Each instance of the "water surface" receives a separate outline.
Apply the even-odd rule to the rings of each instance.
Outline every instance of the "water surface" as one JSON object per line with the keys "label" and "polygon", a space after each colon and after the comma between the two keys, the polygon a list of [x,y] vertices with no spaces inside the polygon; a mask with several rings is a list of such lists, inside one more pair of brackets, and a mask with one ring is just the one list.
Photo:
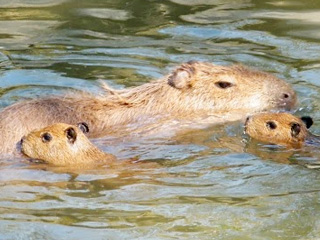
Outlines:
{"label": "water surface", "polygon": [[[306,168],[308,164],[318,160],[320,152],[316,149],[292,151],[252,142],[248,143],[242,134],[242,127],[240,122],[198,130],[167,140],[112,142],[107,139],[94,141],[99,147],[122,158],[137,157],[144,161],[159,162],[159,167],[126,169],[120,171],[96,170],[76,174],[48,169],[31,168],[19,159],[9,159],[0,163],[0,239],[291,239],[320,239],[319,203],[320,175],[318,170]],[[300,103],[295,112],[300,115],[312,115],[315,120],[314,133],[320,133],[320,84],[318,80],[320,73],[320,2],[309,0],[304,1],[212,0],[173,0],[169,1],[79,0],[0,0],[0,102],[1,108],[20,100],[85,89],[94,94],[101,93],[97,79],[102,79],[112,86],[118,88],[140,85],[162,76],[182,62],[193,60],[209,61],[218,64],[240,63],[273,73],[291,83],[298,94]]]}

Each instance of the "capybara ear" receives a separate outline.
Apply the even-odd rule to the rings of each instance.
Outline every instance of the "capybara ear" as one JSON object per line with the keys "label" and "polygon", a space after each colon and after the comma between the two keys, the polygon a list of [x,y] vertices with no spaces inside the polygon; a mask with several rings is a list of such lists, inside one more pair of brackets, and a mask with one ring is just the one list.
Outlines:
{"label": "capybara ear", "polygon": [[87,123],[85,122],[80,122],[82,123],[78,123],[78,125],[77,125],[80,130],[85,134],[87,134],[89,132],[89,128]]}
{"label": "capybara ear", "polygon": [[308,129],[313,125],[313,119],[309,116],[305,116],[301,117],[301,119],[305,124]]}
{"label": "capybara ear", "polygon": [[73,144],[76,140],[77,136],[77,134],[74,128],[72,127],[70,127],[66,129],[65,132],[65,133],[67,137],[69,142]]}
{"label": "capybara ear", "polygon": [[301,130],[301,127],[299,123],[292,123],[291,126],[291,134],[293,137],[297,137],[299,134]]}
{"label": "capybara ear", "polygon": [[195,73],[195,69],[193,65],[196,63],[192,61],[189,62],[182,65],[171,74],[168,79],[168,84],[173,87],[179,89],[183,89],[191,87],[193,82],[193,78]]}

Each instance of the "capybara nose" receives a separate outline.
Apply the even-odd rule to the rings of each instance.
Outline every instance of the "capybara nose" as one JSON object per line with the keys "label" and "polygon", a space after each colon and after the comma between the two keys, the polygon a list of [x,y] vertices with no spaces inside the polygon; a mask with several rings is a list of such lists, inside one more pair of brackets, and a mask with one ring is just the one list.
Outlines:
{"label": "capybara nose", "polygon": [[294,93],[284,92],[286,93],[282,93],[280,97],[280,106],[284,107],[287,110],[289,110],[295,105],[296,101],[296,97],[295,93]]}

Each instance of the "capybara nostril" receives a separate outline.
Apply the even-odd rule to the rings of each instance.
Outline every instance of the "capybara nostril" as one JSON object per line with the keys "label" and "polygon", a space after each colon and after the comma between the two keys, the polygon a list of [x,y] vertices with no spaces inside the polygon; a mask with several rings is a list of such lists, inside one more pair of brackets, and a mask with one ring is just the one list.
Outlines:
{"label": "capybara nostril", "polygon": [[286,93],[285,92],[282,96],[283,99],[287,99],[290,98],[290,94]]}

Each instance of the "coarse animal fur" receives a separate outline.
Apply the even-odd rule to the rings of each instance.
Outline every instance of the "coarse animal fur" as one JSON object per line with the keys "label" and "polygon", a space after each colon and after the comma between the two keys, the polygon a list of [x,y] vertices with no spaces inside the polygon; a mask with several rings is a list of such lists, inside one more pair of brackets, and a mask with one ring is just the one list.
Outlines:
{"label": "coarse animal fur", "polygon": [[284,146],[290,148],[300,148],[311,141],[316,139],[317,137],[308,132],[308,128],[313,124],[312,118],[308,117],[304,117],[300,118],[289,113],[283,112],[281,113],[261,113],[248,117],[245,124],[245,132],[251,137],[255,139],[263,142],[275,144]]}
{"label": "coarse animal fur", "polygon": [[35,130],[24,136],[19,144],[18,144],[21,151],[24,155],[30,158],[43,161],[56,166],[74,166],[78,167],[107,164],[111,164],[115,163],[116,159],[112,154],[105,153],[92,144],[85,135],[89,130],[87,124],[83,123],[79,123],[78,126],[61,123],[57,123],[38,130]]}
{"label": "coarse animal fur", "polygon": [[209,118],[212,124],[244,119],[248,114],[273,109],[290,109],[296,104],[296,95],[290,85],[270,74],[237,65],[233,66],[220,66],[205,62],[190,62],[181,65],[168,75],[158,80],[135,87],[121,90],[113,90],[107,86],[103,86],[107,93],[105,96],[95,97],[88,94],[60,97],[51,97],[19,102],[8,107],[0,112],[0,154],[9,154],[14,152],[16,142],[23,136],[32,130],[41,128],[57,122],[62,122],[70,124],[75,124],[82,121],[87,122],[91,130],[88,137],[99,137],[123,131],[129,133],[128,126],[136,125],[142,128],[151,122],[172,121],[189,121],[189,127],[194,127],[204,119]]}

